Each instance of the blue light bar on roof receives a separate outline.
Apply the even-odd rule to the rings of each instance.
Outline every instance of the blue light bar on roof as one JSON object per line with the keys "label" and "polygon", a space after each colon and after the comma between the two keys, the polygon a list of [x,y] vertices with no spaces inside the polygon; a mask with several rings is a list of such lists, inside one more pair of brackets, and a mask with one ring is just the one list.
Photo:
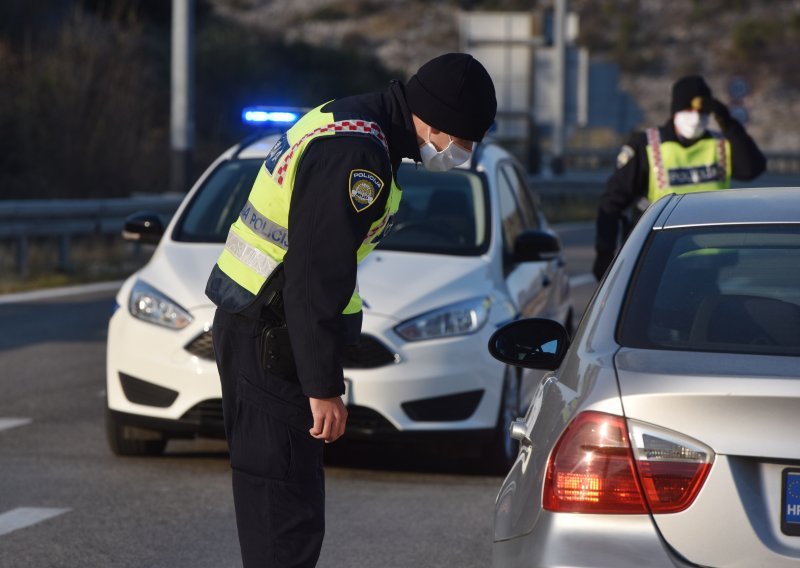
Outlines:
{"label": "blue light bar on roof", "polygon": [[273,107],[259,106],[245,107],[242,112],[242,120],[247,124],[259,126],[260,125],[278,124],[287,125],[296,122],[301,116],[300,112]]}

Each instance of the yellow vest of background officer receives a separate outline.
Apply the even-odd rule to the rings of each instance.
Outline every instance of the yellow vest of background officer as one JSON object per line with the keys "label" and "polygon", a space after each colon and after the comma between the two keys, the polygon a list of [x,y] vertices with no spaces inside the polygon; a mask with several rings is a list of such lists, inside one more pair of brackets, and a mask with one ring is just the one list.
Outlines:
{"label": "yellow vest of background officer", "polygon": [[650,166],[648,200],[651,204],[668,193],[680,194],[685,193],[729,188],[731,177],[731,154],[730,143],[717,133],[712,133],[712,137],[701,139],[686,148],[676,141],[662,142],[657,128],[647,129],[647,154]]}

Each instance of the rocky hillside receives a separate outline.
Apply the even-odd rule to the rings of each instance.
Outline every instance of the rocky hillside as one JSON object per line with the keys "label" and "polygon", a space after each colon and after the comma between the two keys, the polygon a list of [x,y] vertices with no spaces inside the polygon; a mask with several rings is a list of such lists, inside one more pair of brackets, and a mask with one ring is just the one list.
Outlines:
{"label": "rocky hillside", "polygon": [[[621,87],[631,94],[645,112],[647,123],[662,123],[668,114],[670,84],[679,76],[690,73],[704,74],[719,99],[742,106],[748,112],[748,128],[764,148],[773,151],[800,152],[800,127],[796,118],[800,113],[800,75],[797,62],[800,55],[800,0],[568,0],[569,8],[580,15],[580,43],[590,48],[592,55],[617,62],[623,70]],[[222,17],[234,19],[261,33],[277,34],[289,41],[299,40],[320,46],[333,45],[376,55],[385,65],[405,77],[433,55],[460,48],[457,15],[460,10],[521,10],[550,8],[551,0],[210,0],[214,10]],[[732,101],[730,86],[733,78],[743,78],[748,89],[744,97]]]}

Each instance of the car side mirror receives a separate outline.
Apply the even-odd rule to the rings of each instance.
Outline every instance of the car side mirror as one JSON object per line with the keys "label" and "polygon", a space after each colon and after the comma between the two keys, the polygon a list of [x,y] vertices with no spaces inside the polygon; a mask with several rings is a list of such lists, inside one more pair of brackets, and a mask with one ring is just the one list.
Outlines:
{"label": "car side mirror", "polygon": [[514,243],[513,261],[518,262],[547,261],[557,258],[561,253],[561,246],[560,241],[557,235],[549,231],[535,230],[527,230],[518,235]]}
{"label": "car side mirror", "polygon": [[569,334],[561,324],[553,320],[537,318],[532,318],[515,321],[505,325],[493,333],[489,341],[489,351],[494,358],[504,363],[515,366],[533,369],[555,370],[561,365],[570,343]]}
{"label": "car side mirror", "polygon": [[126,218],[122,232],[122,237],[126,240],[150,244],[157,244],[160,240],[164,233],[164,226],[160,218],[157,214],[150,212],[138,212],[131,215]]}

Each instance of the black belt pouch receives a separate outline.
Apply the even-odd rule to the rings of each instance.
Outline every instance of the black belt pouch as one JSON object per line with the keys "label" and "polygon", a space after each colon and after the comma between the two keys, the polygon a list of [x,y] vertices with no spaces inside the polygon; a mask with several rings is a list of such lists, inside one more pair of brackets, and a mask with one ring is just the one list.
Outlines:
{"label": "black belt pouch", "polygon": [[296,375],[295,363],[291,346],[288,329],[286,324],[272,326],[268,324],[261,333],[261,361],[263,370],[267,373],[273,375],[286,379],[294,379]]}

